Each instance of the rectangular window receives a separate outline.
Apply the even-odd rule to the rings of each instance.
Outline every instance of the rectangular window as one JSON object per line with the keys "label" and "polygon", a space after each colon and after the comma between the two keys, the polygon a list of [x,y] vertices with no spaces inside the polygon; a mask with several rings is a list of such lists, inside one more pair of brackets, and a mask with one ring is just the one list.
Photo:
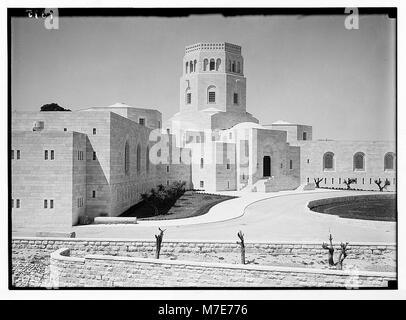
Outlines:
{"label": "rectangular window", "polygon": [[48,150],[45,150],[44,155],[45,160],[48,160]]}
{"label": "rectangular window", "polygon": [[166,168],[166,171],[169,172],[169,164]]}
{"label": "rectangular window", "polygon": [[54,160],[54,150],[51,150],[51,160]]}
{"label": "rectangular window", "polygon": [[48,204],[47,200],[44,200],[44,208],[47,208],[47,204]]}
{"label": "rectangular window", "polygon": [[189,104],[191,104],[191,93],[187,93],[186,99],[186,103]]}
{"label": "rectangular window", "polygon": [[13,161],[14,157],[14,150],[11,150],[11,158]]}
{"label": "rectangular window", "polygon": [[200,188],[203,188],[204,186],[204,181],[200,181]]}
{"label": "rectangular window", "polygon": [[326,178],[324,178],[324,184],[326,184]]}
{"label": "rectangular window", "polygon": [[17,160],[20,159],[20,150],[17,150]]}
{"label": "rectangular window", "polygon": [[16,202],[16,208],[20,208],[20,199],[17,199]]}
{"label": "rectangular window", "polygon": [[309,183],[309,178],[307,178],[307,183]]}
{"label": "rectangular window", "polygon": [[362,184],[364,184],[364,178],[362,178]]}
{"label": "rectangular window", "polygon": [[169,180],[167,180],[167,186],[169,186]]}
{"label": "rectangular window", "polygon": [[158,128],[161,128],[161,121],[158,121]]}
{"label": "rectangular window", "polygon": [[139,124],[144,126],[145,124],[145,118],[139,118]]}
{"label": "rectangular window", "polygon": [[97,131],[96,128],[93,128],[93,135],[96,135]]}
{"label": "rectangular window", "polygon": [[307,132],[303,132],[303,140],[307,140]]}
{"label": "rectangular window", "polygon": [[372,184],[372,178],[370,178],[370,184]]}
{"label": "rectangular window", "polygon": [[238,104],[238,93],[234,93],[233,98],[233,102],[234,104]]}
{"label": "rectangular window", "polygon": [[65,133],[67,130],[67,128],[64,128]]}
{"label": "rectangular window", "polygon": [[201,158],[200,163],[200,168],[203,168],[204,166],[204,160],[205,159]]}
{"label": "rectangular window", "polygon": [[215,92],[209,92],[208,102],[211,103],[215,103]]}
{"label": "rectangular window", "polygon": [[96,152],[94,150],[93,155],[93,160],[96,160]]}
{"label": "rectangular window", "polygon": [[54,206],[54,200],[50,200],[50,208],[52,209]]}
{"label": "rectangular window", "polygon": [[310,159],[307,159],[307,163],[309,164],[310,163]]}
{"label": "rectangular window", "polygon": [[293,162],[294,161],[290,160],[290,169],[293,169]]}
{"label": "rectangular window", "polygon": [[332,178],[331,181],[332,184],[334,184],[334,178]]}
{"label": "rectangular window", "polygon": [[92,198],[95,198],[96,196],[96,192],[94,189],[92,192]]}
{"label": "rectangular window", "polygon": [[226,166],[227,170],[229,170],[231,166],[229,160],[228,161]]}
{"label": "rectangular window", "polygon": [[339,178],[339,184],[341,184],[341,178]]}

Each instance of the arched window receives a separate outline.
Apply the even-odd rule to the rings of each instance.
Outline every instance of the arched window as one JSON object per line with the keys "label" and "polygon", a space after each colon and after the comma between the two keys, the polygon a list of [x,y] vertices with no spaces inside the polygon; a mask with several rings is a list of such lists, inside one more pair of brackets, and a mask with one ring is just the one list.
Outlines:
{"label": "arched window", "polygon": [[192,61],[188,62],[190,63],[190,72],[193,72],[193,62]]}
{"label": "arched window", "polygon": [[394,168],[394,162],[395,158],[394,153],[390,152],[388,153],[386,153],[384,157],[384,170],[393,170]]}
{"label": "arched window", "polygon": [[235,68],[236,66],[235,61],[232,61],[232,66],[231,71],[234,72],[235,72]]}
{"label": "arched window", "polygon": [[137,146],[137,156],[136,160],[137,166],[137,173],[140,173],[141,169],[141,148],[139,144]]}
{"label": "arched window", "polygon": [[216,71],[218,71],[221,64],[221,60],[219,57],[216,61]]}
{"label": "arched window", "polygon": [[214,71],[215,69],[215,60],[214,59],[210,59],[210,64],[209,68],[210,66],[210,71]]}
{"label": "arched window", "polygon": [[365,154],[361,152],[357,152],[354,156],[353,158],[353,162],[354,170],[365,170]]}
{"label": "arched window", "polygon": [[326,152],[323,157],[323,170],[334,170],[334,153],[330,152]]}
{"label": "arched window", "polygon": [[203,70],[206,71],[207,71],[208,61],[208,59],[204,59],[203,66]]}
{"label": "arched window", "polygon": [[194,64],[193,69],[195,73],[196,71],[197,60],[194,60],[193,64],[193,66]]}
{"label": "arched window", "polygon": [[150,163],[149,158],[149,145],[146,150],[146,172],[149,173],[149,161]]}
{"label": "arched window", "polygon": [[237,65],[237,73],[240,73],[241,69],[240,71],[240,63],[238,60]]}
{"label": "arched window", "polygon": [[124,169],[126,176],[129,172],[130,157],[130,153],[129,146],[128,142],[125,143],[124,158]]}
{"label": "arched window", "polygon": [[209,86],[207,90],[207,103],[216,103],[216,87],[214,86]]}
{"label": "arched window", "polygon": [[185,67],[185,73],[188,73],[188,62],[186,62]]}

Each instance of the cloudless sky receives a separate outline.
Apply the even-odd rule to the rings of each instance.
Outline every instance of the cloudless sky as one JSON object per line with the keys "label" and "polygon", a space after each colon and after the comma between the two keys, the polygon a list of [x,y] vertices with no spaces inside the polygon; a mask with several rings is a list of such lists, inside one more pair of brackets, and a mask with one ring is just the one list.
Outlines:
{"label": "cloudless sky", "polygon": [[38,111],[43,104],[55,102],[64,107],[73,110],[94,106],[106,106],[120,101],[132,106],[156,108],[161,111],[165,120],[178,111],[179,91],[179,78],[182,72],[182,61],[185,45],[201,42],[217,42],[224,41],[241,45],[244,59],[244,72],[247,79],[247,110],[260,120],[261,124],[268,124],[280,119],[291,122],[313,125],[313,139],[368,140],[394,140],[396,99],[395,76],[395,22],[382,15],[361,16],[358,30],[345,30],[344,16],[248,16],[225,18],[220,15],[196,15],[185,18],[101,17],[59,18],[59,30],[46,30],[42,20],[23,18],[12,18],[12,109],[20,111]]}

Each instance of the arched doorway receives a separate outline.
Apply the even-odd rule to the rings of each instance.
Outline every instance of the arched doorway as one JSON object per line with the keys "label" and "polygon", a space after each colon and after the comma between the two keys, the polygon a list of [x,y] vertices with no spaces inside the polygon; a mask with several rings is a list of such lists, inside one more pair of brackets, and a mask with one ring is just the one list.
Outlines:
{"label": "arched doorway", "polygon": [[271,157],[269,156],[264,156],[263,159],[263,176],[266,177],[270,177],[271,175]]}

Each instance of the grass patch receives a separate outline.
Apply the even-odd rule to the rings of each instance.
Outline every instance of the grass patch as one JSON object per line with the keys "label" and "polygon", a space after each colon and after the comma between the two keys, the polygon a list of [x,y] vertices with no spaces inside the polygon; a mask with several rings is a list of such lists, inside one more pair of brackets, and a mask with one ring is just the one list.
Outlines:
{"label": "grass patch", "polygon": [[120,216],[125,217],[136,217],[140,220],[158,220],[179,219],[193,217],[205,214],[215,205],[221,202],[232,199],[237,197],[220,195],[200,193],[193,191],[186,191],[171,207],[165,208],[162,213],[158,215],[154,215],[154,209],[149,205],[143,201],[130,208]]}

